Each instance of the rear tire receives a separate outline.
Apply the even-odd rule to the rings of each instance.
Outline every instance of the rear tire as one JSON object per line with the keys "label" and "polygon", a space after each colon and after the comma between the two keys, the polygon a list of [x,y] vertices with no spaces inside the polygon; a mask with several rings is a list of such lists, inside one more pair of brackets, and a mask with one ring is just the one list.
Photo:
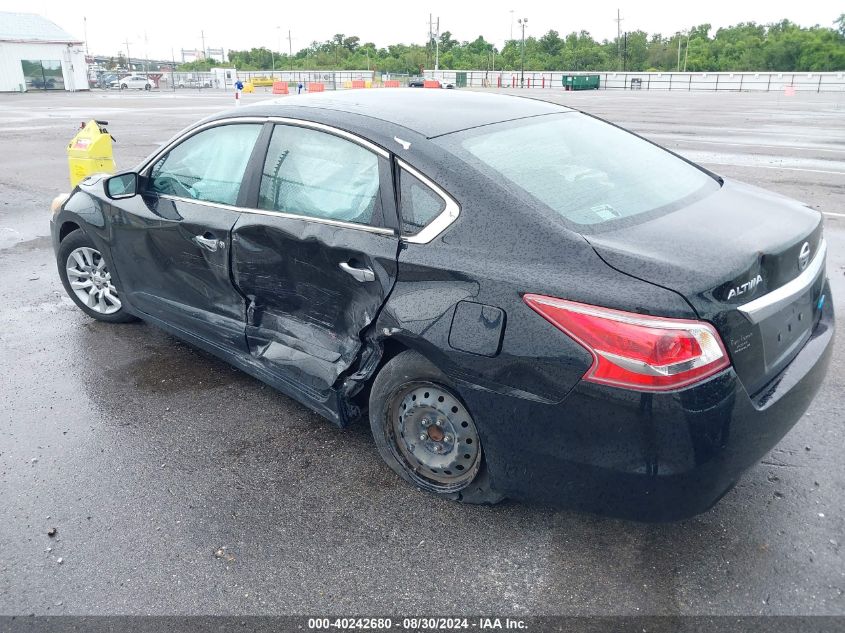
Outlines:
{"label": "rear tire", "polygon": [[111,323],[124,323],[138,320],[129,313],[120,299],[120,294],[111,280],[111,265],[99,251],[90,238],[80,229],[76,229],[67,235],[61,242],[57,256],[58,271],[63,285],[68,295],[85,314],[99,321]]}
{"label": "rear tire", "polygon": [[370,425],[378,451],[385,462],[403,479],[421,489],[447,499],[476,504],[495,504],[505,497],[491,489],[489,474],[474,420],[446,376],[420,354],[414,351],[405,351],[387,362],[376,377],[372,387],[369,402]]}

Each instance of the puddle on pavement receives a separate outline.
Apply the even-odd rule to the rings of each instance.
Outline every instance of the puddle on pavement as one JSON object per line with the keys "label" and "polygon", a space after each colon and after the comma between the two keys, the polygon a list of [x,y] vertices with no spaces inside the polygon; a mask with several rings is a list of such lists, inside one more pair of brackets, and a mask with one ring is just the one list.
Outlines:
{"label": "puddle on pavement", "polygon": [[122,381],[131,382],[136,388],[149,393],[162,394],[170,394],[188,390],[197,391],[205,391],[225,386],[245,375],[241,372],[174,339],[170,339],[170,344],[166,349],[143,356],[106,372],[109,377]]}

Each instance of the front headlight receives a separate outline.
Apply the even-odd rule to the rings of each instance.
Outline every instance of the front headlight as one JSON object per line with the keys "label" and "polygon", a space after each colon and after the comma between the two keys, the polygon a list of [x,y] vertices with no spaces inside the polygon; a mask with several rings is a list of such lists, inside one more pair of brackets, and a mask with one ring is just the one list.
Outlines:
{"label": "front headlight", "polygon": [[55,216],[69,197],[69,193],[63,193],[58,195],[52,200],[51,205],[51,215]]}

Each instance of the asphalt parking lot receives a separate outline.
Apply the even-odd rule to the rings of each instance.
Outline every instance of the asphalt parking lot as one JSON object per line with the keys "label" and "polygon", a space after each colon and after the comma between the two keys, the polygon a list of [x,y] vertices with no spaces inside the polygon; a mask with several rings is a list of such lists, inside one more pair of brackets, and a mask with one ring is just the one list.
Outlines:
{"label": "asphalt parking lot", "polygon": [[[48,237],[49,200],[68,187],[64,147],[82,119],[106,119],[115,138],[118,167],[130,167],[186,124],[233,104],[230,94],[0,94],[0,499],[0,614],[462,614],[609,614],[845,614],[845,461],[842,456],[845,395],[845,315],[840,319],[836,355],[821,393],[796,428],[710,512],[678,524],[649,525],[510,502],[489,508],[440,501],[405,485],[379,459],[366,424],[342,431],[261,383],[145,324],[109,325],[88,320],[63,294]],[[630,128],[722,174],[794,196],[827,214],[828,270],[839,315],[845,309],[845,94],[774,94],[533,91],[534,95],[570,104]],[[247,103],[265,95],[245,95]]]}

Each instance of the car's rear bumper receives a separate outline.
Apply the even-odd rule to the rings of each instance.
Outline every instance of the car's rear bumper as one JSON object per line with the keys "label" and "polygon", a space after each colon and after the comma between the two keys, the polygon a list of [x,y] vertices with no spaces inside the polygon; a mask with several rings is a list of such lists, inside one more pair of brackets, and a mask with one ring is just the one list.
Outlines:
{"label": "car's rear bumper", "polygon": [[798,422],[822,383],[833,350],[834,328],[832,301],[828,300],[812,337],[791,364],[755,398],[750,397],[731,368],[704,383],[678,392],[645,394],[582,382],[559,404],[548,404],[462,387],[462,393],[478,421],[494,489],[508,496],[533,499],[617,516],[654,521],[679,520],[707,510],[727,492],[746,469],[759,461]]}

